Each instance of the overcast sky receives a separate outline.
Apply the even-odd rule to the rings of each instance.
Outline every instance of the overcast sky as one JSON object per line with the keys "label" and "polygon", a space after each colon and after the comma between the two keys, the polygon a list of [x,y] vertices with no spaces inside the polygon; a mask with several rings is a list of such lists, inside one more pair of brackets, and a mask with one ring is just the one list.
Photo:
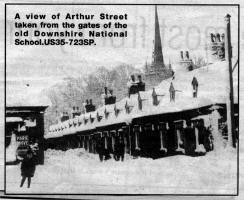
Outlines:
{"label": "overcast sky", "polygon": [[[63,77],[70,76],[77,77],[92,72],[96,67],[103,66],[110,68],[122,63],[127,63],[142,69],[145,62],[151,60],[154,29],[154,6],[52,6],[24,6],[8,6],[7,11],[8,26],[7,33],[7,100],[20,98],[24,93],[30,95],[34,92],[37,93],[43,89],[61,81]],[[127,14],[129,19],[126,21],[128,25],[128,37],[124,39],[96,39],[97,45],[90,47],[64,46],[66,47],[52,46],[13,46],[13,20],[16,12],[23,14],[36,13],[40,14],[51,13],[71,13],[94,14],[96,18],[94,22],[99,22],[98,17],[99,13],[118,14]],[[197,56],[201,56],[205,57],[206,53],[205,48],[208,38],[210,32],[214,32],[212,28],[216,26],[220,30],[225,27],[224,17],[228,12],[231,16],[233,53],[236,57],[237,47],[237,7],[191,6],[158,6],[158,12],[164,56],[165,62],[177,63],[180,50],[189,50],[192,57]],[[30,87],[25,87],[27,83]],[[80,23],[85,21],[78,21]]]}

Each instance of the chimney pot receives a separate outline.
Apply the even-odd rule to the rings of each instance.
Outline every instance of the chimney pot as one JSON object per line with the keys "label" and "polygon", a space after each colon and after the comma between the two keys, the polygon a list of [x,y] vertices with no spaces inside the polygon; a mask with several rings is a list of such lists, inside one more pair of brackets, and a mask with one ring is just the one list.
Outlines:
{"label": "chimney pot", "polygon": [[225,38],[225,34],[223,32],[221,35],[222,42],[224,42]]}
{"label": "chimney pot", "polygon": [[153,89],[152,95],[153,101],[153,105],[156,106],[158,105],[158,100],[157,95],[154,87]]}
{"label": "chimney pot", "polygon": [[220,34],[218,33],[216,34],[217,42],[220,42]]}
{"label": "chimney pot", "polygon": [[140,83],[142,80],[142,79],[141,75],[138,75],[138,79]]}
{"label": "chimney pot", "polygon": [[180,51],[181,59],[183,60],[184,59],[183,52],[184,51]]}
{"label": "chimney pot", "polygon": [[211,41],[214,42],[216,41],[216,37],[212,32],[211,34]]}
{"label": "chimney pot", "polygon": [[189,59],[189,53],[190,52],[186,51],[186,58]]}
{"label": "chimney pot", "polygon": [[104,92],[106,96],[107,94],[107,87],[104,87]]}

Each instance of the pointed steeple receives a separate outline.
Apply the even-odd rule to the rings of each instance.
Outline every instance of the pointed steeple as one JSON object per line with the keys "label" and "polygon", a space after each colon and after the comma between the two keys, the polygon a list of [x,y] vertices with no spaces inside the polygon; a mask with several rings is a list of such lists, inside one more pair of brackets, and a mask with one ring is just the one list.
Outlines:
{"label": "pointed steeple", "polygon": [[155,32],[154,41],[153,58],[153,64],[159,64],[163,66],[161,67],[165,67],[164,62],[162,51],[162,49],[160,33],[159,23],[157,11],[157,6],[155,6]]}
{"label": "pointed steeple", "polygon": [[153,45],[152,62],[150,62],[150,64],[145,66],[145,79],[147,83],[148,87],[153,87],[159,84],[161,81],[173,76],[175,74],[174,73],[171,67],[171,63],[169,63],[169,67],[165,65],[163,56],[161,40],[160,34],[159,19],[158,20],[157,6],[155,6],[155,30],[153,42]]}

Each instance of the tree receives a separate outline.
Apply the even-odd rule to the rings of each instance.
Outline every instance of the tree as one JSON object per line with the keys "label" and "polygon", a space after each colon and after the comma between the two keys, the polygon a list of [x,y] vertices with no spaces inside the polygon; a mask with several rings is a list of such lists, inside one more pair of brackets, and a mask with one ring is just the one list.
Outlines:
{"label": "tree", "polygon": [[101,94],[104,93],[104,88],[105,86],[114,91],[114,96],[115,94],[118,101],[127,95],[127,83],[131,74],[137,74],[141,71],[137,69],[130,65],[122,64],[110,70],[105,67],[98,67],[95,73],[90,74],[84,77],[75,78],[73,77],[66,77],[61,85],[60,83],[50,88],[47,92],[47,94],[50,99],[53,105],[47,109],[46,116],[47,119],[46,122],[48,128],[52,124],[57,123],[57,118],[59,118],[62,112],[67,111],[69,114],[73,106],[80,107],[82,112],[84,112],[83,104],[86,99],[93,99],[94,103],[97,107],[102,104]]}
{"label": "tree", "polygon": [[199,68],[204,66],[208,64],[207,63],[204,58],[205,57],[200,57],[202,56],[198,57],[194,57],[194,63],[193,61],[195,68]]}

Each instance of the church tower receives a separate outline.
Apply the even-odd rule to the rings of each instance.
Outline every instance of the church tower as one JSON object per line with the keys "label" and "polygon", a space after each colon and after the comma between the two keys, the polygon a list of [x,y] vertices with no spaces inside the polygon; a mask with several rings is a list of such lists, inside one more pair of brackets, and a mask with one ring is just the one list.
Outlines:
{"label": "church tower", "polygon": [[158,20],[157,6],[155,6],[155,18],[154,31],[155,29],[154,36],[154,40],[152,58],[152,62],[150,63],[146,63],[145,68],[145,80],[147,84],[145,85],[149,86],[149,88],[157,85],[158,84],[163,80],[172,76],[172,70],[168,68],[169,67],[165,65],[163,56],[161,38],[160,33],[159,18]]}
{"label": "church tower", "polygon": [[163,57],[162,48],[160,32],[158,16],[157,11],[157,7],[155,7],[155,24],[154,41],[153,57],[153,61],[152,63],[153,65],[157,65],[158,68],[160,64],[162,68],[166,67],[164,65],[164,61]]}

